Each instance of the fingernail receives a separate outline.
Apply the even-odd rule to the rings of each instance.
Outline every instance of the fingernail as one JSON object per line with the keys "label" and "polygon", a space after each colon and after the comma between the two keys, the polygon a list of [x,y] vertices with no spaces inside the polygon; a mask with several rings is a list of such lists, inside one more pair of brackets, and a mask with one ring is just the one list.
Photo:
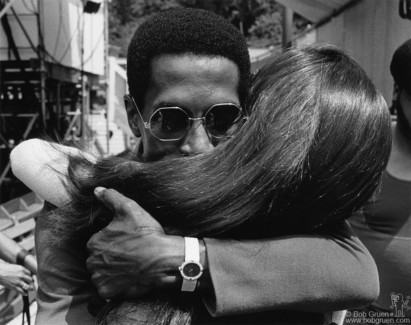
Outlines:
{"label": "fingernail", "polygon": [[106,189],[103,187],[96,187],[94,191],[94,192],[97,196],[99,194],[104,190]]}

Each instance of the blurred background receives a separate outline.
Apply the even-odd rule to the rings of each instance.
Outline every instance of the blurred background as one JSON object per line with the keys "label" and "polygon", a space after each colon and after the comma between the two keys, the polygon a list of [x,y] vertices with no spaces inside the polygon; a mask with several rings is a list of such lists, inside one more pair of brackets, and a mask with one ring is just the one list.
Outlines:
{"label": "blurred background", "polygon": [[0,88],[0,204],[23,194],[27,191],[11,174],[8,157],[11,149],[25,138],[44,137],[54,140],[76,143],[81,141],[90,150],[99,155],[117,154],[133,146],[134,141],[126,120],[122,99],[127,90],[125,69],[127,46],[136,28],[148,17],[160,11],[176,7],[197,7],[216,12],[232,22],[244,35],[249,45],[253,71],[265,64],[285,47],[319,42],[332,43],[348,51],[365,69],[390,103],[392,90],[392,81],[388,69],[389,61],[394,49],[411,35],[411,22],[408,18],[410,0],[112,0],[0,0]]}
{"label": "blurred background", "polygon": [[[9,159],[10,151],[21,141],[35,137],[39,137],[83,146],[98,155],[118,154],[133,148],[135,141],[129,129],[123,105],[123,95],[127,93],[125,58],[128,44],[137,26],[154,13],[176,7],[195,7],[213,11],[225,17],[242,32],[248,42],[253,71],[257,70],[276,56],[283,48],[314,43],[331,43],[343,48],[360,63],[383,94],[389,106],[392,99],[393,81],[389,71],[389,63],[394,50],[411,36],[411,1],[406,0],[101,0],[0,0],[0,229],[30,251],[34,248],[33,230],[35,217],[42,207],[42,200],[22,185],[11,173]],[[21,311],[21,301],[10,292],[0,288],[0,325]]]}

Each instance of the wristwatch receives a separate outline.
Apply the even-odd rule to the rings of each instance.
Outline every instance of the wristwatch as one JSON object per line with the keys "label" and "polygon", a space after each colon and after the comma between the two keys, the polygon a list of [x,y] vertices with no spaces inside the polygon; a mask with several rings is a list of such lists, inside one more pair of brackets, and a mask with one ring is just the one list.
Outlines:
{"label": "wristwatch", "polygon": [[192,292],[196,289],[197,281],[203,273],[203,267],[200,261],[200,257],[199,242],[197,238],[185,237],[185,260],[179,268],[179,270],[183,278],[183,281],[181,291]]}

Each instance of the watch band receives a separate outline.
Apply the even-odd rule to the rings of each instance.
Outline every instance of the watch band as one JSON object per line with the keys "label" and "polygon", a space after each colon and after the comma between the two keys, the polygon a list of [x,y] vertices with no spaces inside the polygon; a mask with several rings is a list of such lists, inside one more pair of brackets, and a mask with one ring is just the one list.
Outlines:
{"label": "watch band", "polygon": [[[183,281],[181,291],[191,292],[195,291],[197,284],[197,280],[202,274],[203,268],[200,262],[200,251],[199,242],[197,238],[188,237],[184,237],[185,239],[185,259],[184,263],[180,267],[180,272],[183,278]],[[192,276],[185,274],[185,267],[193,266],[197,268],[198,273]]]}
{"label": "watch band", "polygon": [[197,238],[189,237],[184,237],[185,239],[185,261],[188,262],[192,261],[193,262],[200,262],[200,251],[199,242]]}
{"label": "watch band", "polygon": [[188,292],[194,292],[197,285],[197,280],[190,280],[183,278],[183,281],[181,291]]}

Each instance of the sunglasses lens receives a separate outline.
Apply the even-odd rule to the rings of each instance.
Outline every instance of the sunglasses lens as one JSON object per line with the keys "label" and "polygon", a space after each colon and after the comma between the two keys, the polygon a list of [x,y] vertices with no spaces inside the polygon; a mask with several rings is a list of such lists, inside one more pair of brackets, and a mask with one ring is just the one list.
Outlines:
{"label": "sunglasses lens", "polygon": [[150,121],[150,126],[152,134],[156,136],[157,138],[165,140],[177,140],[183,138],[187,133],[189,122],[187,114],[183,110],[176,108],[160,108],[151,116]]}
{"label": "sunglasses lens", "polygon": [[215,137],[222,137],[227,135],[232,127],[241,120],[241,109],[233,104],[214,105],[207,113],[205,118],[206,127],[210,134]]}

